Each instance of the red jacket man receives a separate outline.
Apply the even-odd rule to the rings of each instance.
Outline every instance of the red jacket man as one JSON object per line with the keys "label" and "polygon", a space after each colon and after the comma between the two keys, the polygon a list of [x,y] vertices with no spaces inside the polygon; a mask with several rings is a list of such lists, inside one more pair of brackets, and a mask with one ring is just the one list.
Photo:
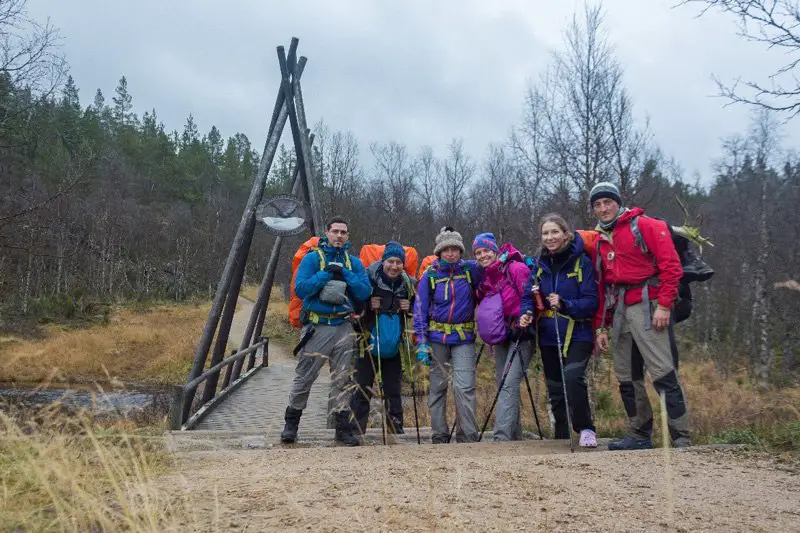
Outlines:
{"label": "red jacket man", "polygon": [[[647,285],[649,299],[657,301],[658,309],[670,313],[678,294],[678,286],[683,273],[681,264],[666,223],[660,220],[644,216],[644,210],[637,207],[624,209],[609,232],[605,232],[599,227],[600,232],[596,244],[602,260],[603,275],[600,281],[601,303],[604,303],[605,288],[623,285],[627,286],[624,303],[628,306],[642,302],[643,285],[649,280],[653,280],[652,284]],[[636,242],[630,223],[635,219],[647,250],[647,253]],[[603,304],[596,315],[595,326],[600,327],[612,325],[608,316],[603,316]],[[669,314],[665,326],[656,323],[654,315],[653,327],[669,326]]]}
{"label": "red jacket man", "polygon": [[643,378],[637,375],[635,384],[632,368],[632,347],[635,340],[658,392],[665,394],[670,433],[675,447],[690,446],[688,416],[684,397],[671,354],[668,329],[673,305],[677,297],[682,268],[667,225],[662,221],[645,216],[641,208],[623,208],[619,191],[613,183],[603,182],[597,184],[590,193],[591,206],[598,219],[596,249],[596,262],[599,272],[601,306],[595,318],[597,349],[605,352],[609,347],[608,327],[613,328],[613,361],[624,406],[629,417],[629,432],[624,438],[609,444],[610,450],[651,448],[652,414],[646,394],[636,394],[636,389],[644,390]]}

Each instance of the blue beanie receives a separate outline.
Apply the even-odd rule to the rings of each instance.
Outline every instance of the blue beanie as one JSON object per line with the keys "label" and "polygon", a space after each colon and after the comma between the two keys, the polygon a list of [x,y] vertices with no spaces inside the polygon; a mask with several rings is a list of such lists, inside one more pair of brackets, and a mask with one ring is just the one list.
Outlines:
{"label": "blue beanie", "polygon": [[499,248],[496,239],[492,233],[481,233],[476,236],[473,242],[472,247],[473,252],[479,248],[485,248],[490,250],[496,253],[499,253]]}
{"label": "blue beanie", "polygon": [[382,262],[391,257],[396,257],[400,259],[404,264],[406,259],[405,252],[403,246],[398,242],[393,240],[386,243],[384,251],[382,257]]}
{"label": "blue beanie", "polygon": [[622,207],[622,202],[620,192],[617,186],[610,182],[599,182],[591,189],[589,198],[590,202],[590,206],[593,206],[595,201],[601,198],[609,198],[613,200]]}

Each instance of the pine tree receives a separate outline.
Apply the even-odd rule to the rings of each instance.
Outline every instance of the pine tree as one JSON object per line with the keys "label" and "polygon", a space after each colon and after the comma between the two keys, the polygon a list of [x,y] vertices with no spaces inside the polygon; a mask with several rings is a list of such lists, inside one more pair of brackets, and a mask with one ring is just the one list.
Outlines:
{"label": "pine tree", "polygon": [[136,118],[132,111],[132,97],[128,91],[127,79],[124,75],[119,79],[119,83],[115,90],[116,96],[112,97],[113,105],[113,116],[118,125],[124,126],[129,125],[135,122]]}

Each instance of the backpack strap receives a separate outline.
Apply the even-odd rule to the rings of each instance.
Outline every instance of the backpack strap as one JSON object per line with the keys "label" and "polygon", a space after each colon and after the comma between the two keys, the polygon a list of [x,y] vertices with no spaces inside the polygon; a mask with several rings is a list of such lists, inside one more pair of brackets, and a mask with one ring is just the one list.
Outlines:
{"label": "backpack strap", "polygon": [[472,285],[472,280],[469,269],[465,269],[465,274],[462,274],[454,276],[449,276],[444,278],[434,279],[433,275],[432,275],[434,271],[433,266],[429,266],[427,270],[428,274],[431,291],[435,291],[436,284],[445,283],[445,291],[444,296],[447,301],[448,293],[448,282],[459,279],[466,279],[469,284]]}
{"label": "backpack strap", "polygon": [[412,283],[411,282],[410,276],[404,271],[403,273],[402,271],[402,276],[407,288],[408,294],[408,298],[409,300],[413,297],[415,296],[415,289]]}
{"label": "backpack strap", "polygon": [[309,251],[313,251],[317,253],[320,259],[320,270],[324,270],[326,268],[327,264],[325,255],[323,251],[320,247],[315,246]]}
{"label": "backpack strap", "polygon": [[[316,246],[310,249],[310,252],[313,251],[319,255],[320,259],[320,270],[325,270],[327,263],[326,258],[323,250],[320,247]],[[344,264],[348,270],[352,270],[352,263],[351,258],[349,253],[345,253]]]}
{"label": "backpack strap", "polygon": [[634,242],[635,246],[639,247],[644,254],[649,254],[649,250],[645,242],[641,232],[639,228],[638,222],[641,215],[637,215],[631,219],[630,226],[632,232],[634,237]]}
{"label": "backpack strap", "polygon": [[574,265],[573,271],[567,275],[567,279],[568,278],[578,277],[578,283],[582,285],[583,277],[581,265],[581,261],[584,254],[580,254],[577,258]]}

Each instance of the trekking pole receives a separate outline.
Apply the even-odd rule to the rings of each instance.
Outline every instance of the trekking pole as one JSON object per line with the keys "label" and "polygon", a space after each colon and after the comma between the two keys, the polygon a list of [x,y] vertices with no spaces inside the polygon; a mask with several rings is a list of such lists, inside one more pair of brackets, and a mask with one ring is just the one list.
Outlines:
{"label": "trekking pole", "polygon": [[382,441],[385,446],[387,444],[386,437],[385,404],[385,400],[382,379],[382,367],[380,351],[379,330],[379,322],[377,312],[376,317],[375,328],[376,332],[375,339],[376,344],[378,373],[377,378],[379,387],[380,399],[381,419]]}
{"label": "trekking pole", "polygon": [[506,365],[499,385],[495,396],[480,433],[478,441],[479,443],[481,441],[495,407],[498,400],[506,379],[517,353],[520,342],[520,338],[518,338],[513,347],[510,358]]}
{"label": "trekking pole", "polygon": [[558,357],[562,381],[562,386],[564,397],[565,406],[569,436],[571,453],[574,453],[573,430],[571,420],[571,415],[568,397],[562,353],[562,347],[559,328],[557,310],[553,310],[553,317],[555,324],[555,328],[557,340]]}
{"label": "trekking pole", "polygon": [[[533,396],[532,389],[529,381],[527,368],[522,357],[519,358],[522,371],[526,384],[528,393],[532,408],[535,421],[540,438],[540,440],[543,440],[543,435],[540,424],[537,410]],[[527,315],[532,315],[532,311],[528,311]]]}
{"label": "trekking pole", "polygon": [[416,383],[413,364],[411,357],[410,343],[408,337],[407,314],[403,313],[405,336],[405,341],[411,377],[412,396],[414,411],[415,425],[418,444],[421,444],[418,413],[417,407]]}
{"label": "trekking pole", "polygon": [[[475,367],[477,373],[477,368],[481,358],[481,356],[486,345],[486,343],[482,344],[476,359]],[[455,431],[455,429],[457,426],[457,416],[451,429],[450,433],[446,442],[450,443]],[[455,397],[454,400],[455,402]]]}

